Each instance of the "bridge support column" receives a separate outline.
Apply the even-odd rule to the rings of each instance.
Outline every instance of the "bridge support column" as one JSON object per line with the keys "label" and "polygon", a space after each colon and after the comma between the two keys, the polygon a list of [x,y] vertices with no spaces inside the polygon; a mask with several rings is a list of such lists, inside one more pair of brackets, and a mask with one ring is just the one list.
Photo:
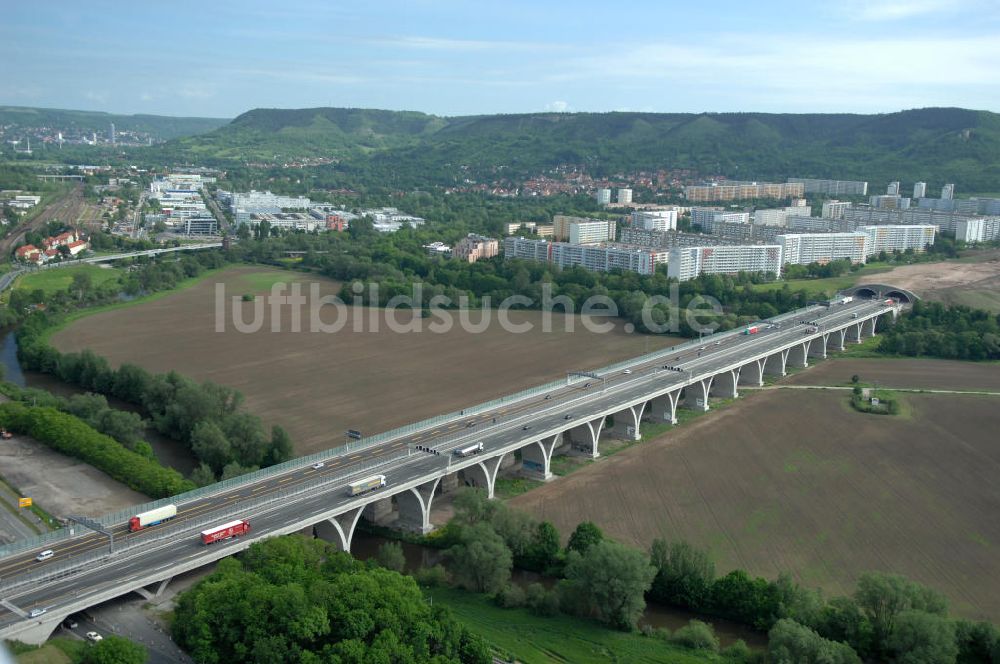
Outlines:
{"label": "bridge support column", "polygon": [[811,341],[805,341],[790,348],[787,357],[787,363],[794,367],[801,368],[808,368],[808,357]]}
{"label": "bridge support column", "polygon": [[562,444],[562,435],[558,434],[550,438],[533,442],[521,448],[522,468],[522,473],[529,478],[546,481],[552,478],[552,474],[550,470],[551,459],[555,449]]}
{"label": "bridge support column", "polygon": [[466,485],[486,489],[488,498],[492,499],[494,495],[495,480],[499,470],[502,460],[505,455],[489,458],[467,467],[460,472],[464,477]]}
{"label": "bridge support column", "polygon": [[711,384],[710,395],[725,399],[734,399],[739,397],[738,388],[740,368],[726,371],[714,376]]}
{"label": "bridge support column", "polygon": [[844,340],[845,342],[846,329],[841,329],[830,332],[828,336],[827,349],[830,350],[841,351],[845,350]]}
{"label": "bridge support column", "polygon": [[440,493],[449,493],[458,487],[459,483],[457,473],[453,473],[442,477],[439,485]]}
{"label": "bridge support column", "polygon": [[785,350],[769,355],[764,361],[763,368],[763,372],[768,375],[775,375],[783,378],[787,373],[786,367],[789,350]]}
{"label": "bridge support column", "polygon": [[850,324],[845,330],[846,338],[851,341],[859,343],[863,340],[862,333],[862,323]]}
{"label": "bridge support column", "polygon": [[675,390],[666,394],[656,397],[648,402],[645,410],[643,419],[656,423],[669,422],[675,425],[677,424],[676,411],[681,390]]}
{"label": "bridge support column", "polygon": [[684,407],[691,409],[705,411],[709,411],[709,397],[714,377],[713,376],[695,382],[684,387],[686,395]]}
{"label": "bridge support column", "polygon": [[144,587],[136,588],[135,592],[140,595],[145,599],[149,601],[161,596],[169,584],[173,577],[171,576],[155,584],[155,590],[150,590]]}
{"label": "bridge support column", "polygon": [[356,526],[366,507],[357,507],[323,521],[314,524],[313,530],[316,537],[332,543],[343,551],[349,552]]}
{"label": "bridge support column", "polygon": [[741,367],[739,372],[738,383],[740,385],[759,387],[763,385],[764,366],[765,360],[761,359],[751,362]]}
{"label": "bridge support column", "polygon": [[390,522],[393,511],[392,497],[374,501],[365,506],[362,513],[364,518],[371,523],[384,524]]}
{"label": "bridge support column", "polygon": [[867,337],[872,337],[876,336],[876,328],[877,316],[873,316],[873,317],[862,322],[861,327],[861,331],[860,333],[862,338]]}
{"label": "bridge support column", "polygon": [[44,645],[56,630],[67,615],[60,617],[53,615],[45,616],[51,620],[43,622],[32,622],[30,626],[11,635],[9,638],[29,645],[35,645],[39,646]]}
{"label": "bridge support column", "polygon": [[632,441],[637,441],[641,439],[640,427],[639,424],[647,402],[642,402],[618,412],[613,415],[614,419],[614,425],[608,430],[608,434],[613,438]]}
{"label": "bridge support column", "polygon": [[430,522],[430,512],[435,490],[439,481],[439,477],[416,487],[395,495],[399,511],[398,523],[400,527],[424,534],[430,532],[434,527]]}
{"label": "bridge support column", "polygon": [[569,438],[572,449],[592,458],[597,458],[600,456],[598,446],[599,438],[605,424],[606,417],[601,417],[596,419],[574,427],[564,432],[564,435]]}
{"label": "bridge support column", "polygon": [[825,333],[819,338],[813,339],[809,347],[809,355],[823,359],[827,359],[827,347],[828,341],[831,336],[831,333]]}

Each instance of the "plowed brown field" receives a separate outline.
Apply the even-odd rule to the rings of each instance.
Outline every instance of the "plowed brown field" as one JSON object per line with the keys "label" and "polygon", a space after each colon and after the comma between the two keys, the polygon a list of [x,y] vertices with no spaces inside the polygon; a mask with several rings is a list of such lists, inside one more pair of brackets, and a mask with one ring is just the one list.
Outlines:
{"label": "plowed brown field", "polygon": [[[674,339],[645,337],[620,330],[601,335],[583,329],[577,316],[573,333],[542,331],[540,311],[510,311],[511,322],[533,324],[531,333],[510,334],[494,323],[481,333],[464,332],[457,324],[448,332],[392,333],[382,320],[378,332],[354,332],[354,312],[349,311],[345,327],[338,333],[309,332],[309,313],[303,312],[301,332],[292,332],[288,311],[282,317],[282,332],[272,332],[269,311],[266,307],[262,330],[251,334],[238,333],[229,319],[224,333],[215,332],[215,283],[224,283],[229,296],[269,293],[271,281],[317,281],[321,294],[338,293],[340,284],[291,272],[246,267],[229,269],[190,288],[153,301],[84,317],[53,336],[52,344],[64,351],[90,348],[113,363],[131,362],[157,372],[174,370],[199,380],[211,380],[243,391],[248,408],[269,423],[282,424],[292,436],[297,454],[306,454],[342,444],[346,428],[375,433],[482,402],[566,376],[565,371],[592,369],[678,342]],[[565,316],[553,315],[553,330],[565,329]],[[242,306],[247,322],[253,318],[249,302]],[[372,329],[366,316],[380,311],[365,309],[364,330]],[[472,311],[470,319],[478,323],[481,314]],[[404,312],[398,313],[400,323],[408,319]]]}
{"label": "plowed brown field", "polygon": [[859,572],[875,569],[901,573],[946,593],[957,614],[1000,620],[1000,397],[907,394],[912,411],[910,418],[866,415],[849,410],[844,393],[797,390],[771,390],[752,394],[720,412],[711,414],[653,440],[649,440],[512,500],[513,505],[554,523],[566,536],[579,521],[592,520],[617,539],[644,547],[657,537],[686,539],[713,552],[719,571],[740,567],[770,578],[786,570],[803,582],[837,594],[850,591]]}

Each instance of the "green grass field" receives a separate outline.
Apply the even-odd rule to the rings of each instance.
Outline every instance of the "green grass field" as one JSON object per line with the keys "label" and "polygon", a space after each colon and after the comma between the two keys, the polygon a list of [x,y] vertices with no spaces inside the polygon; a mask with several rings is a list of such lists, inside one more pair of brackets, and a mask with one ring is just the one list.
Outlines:
{"label": "green grass field", "polygon": [[724,662],[725,658],[714,654],[683,649],[652,637],[612,630],[592,621],[563,616],[545,617],[535,616],[525,609],[503,609],[494,605],[483,595],[453,589],[433,588],[424,591],[430,601],[443,604],[452,610],[458,620],[472,631],[525,664],[545,664],[554,662],[579,664],[640,663],[702,664],[706,662]]}
{"label": "green grass field", "polygon": [[88,644],[79,639],[64,637],[55,637],[39,648],[28,647],[15,656],[16,661],[20,664],[71,664],[81,661]]}
{"label": "green grass field", "polygon": [[117,268],[101,268],[96,265],[87,264],[76,266],[43,270],[22,276],[17,281],[15,289],[28,290],[42,289],[48,295],[55,292],[67,289],[71,284],[76,274],[89,274],[95,288],[96,287],[118,278],[121,273]]}
{"label": "green grass field", "polygon": [[867,277],[882,272],[888,271],[892,267],[884,263],[870,262],[859,270],[842,276],[820,279],[799,279],[785,280],[753,285],[754,290],[764,292],[782,289],[786,284],[793,292],[804,288],[810,296],[815,297],[822,295],[827,295],[831,296],[838,291],[869,280]]}

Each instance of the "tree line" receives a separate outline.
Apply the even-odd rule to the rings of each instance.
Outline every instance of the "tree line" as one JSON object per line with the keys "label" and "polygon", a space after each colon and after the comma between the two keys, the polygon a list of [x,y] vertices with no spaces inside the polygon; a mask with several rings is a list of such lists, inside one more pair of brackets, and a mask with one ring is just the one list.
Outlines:
{"label": "tree line", "polygon": [[493,661],[486,643],[457,622],[446,608],[427,603],[413,579],[382,568],[358,562],[324,542],[293,535],[256,543],[240,557],[220,560],[214,573],[180,596],[172,625],[173,638],[199,663],[280,662],[363,664],[370,662],[411,662],[415,664],[489,664]]}
{"label": "tree line", "polygon": [[965,360],[991,360],[1000,359],[1000,316],[981,309],[919,300],[913,303],[912,309],[899,317],[895,324],[884,330],[877,348],[879,353],[919,357],[924,356]]}
{"label": "tree line", "polygon": [[[946,664],[998,664],[1000,660],[1000,631],[990,623],[949,619],[946,600],[938,593],[898,575],[875,572],[860,575],[854,594],[826,599],[820,591],[803,587],[785,573],[770,581],[737,569],[719,577],[709,554],[683,541],[653,540],[648,553],[622,545],[606,537],[598,526],[587,521],[578,525],[562,548],[558,530],[549,522],[536,520],[497,501],[488,500],[482,490],[464,489],[454,499],[455,517],[444,527],[423,540],[446,551],[447,570],[433,568],[416,573],[418,581],[429,584],[445,582],[449,575],[455,584],[473,591],[491,594],[502,607],[524,606],[541,616],[559,612],[595,619],[618,629],[633,630],[649,601],[737,622],[768,633],[770,661],[800,664],[819,663],[851,664],[862,660]],[[522,589],[510,582],[513,566],[544,573],[560,580],[551,591],[536,583]],[[676,642],[692,641],[717,650],[710,627],[694,624],[670,638]],[[401,551],[379,553],[383,564],[402,570]],[[739,647],[726,653],[730,658],[751,657]]]}

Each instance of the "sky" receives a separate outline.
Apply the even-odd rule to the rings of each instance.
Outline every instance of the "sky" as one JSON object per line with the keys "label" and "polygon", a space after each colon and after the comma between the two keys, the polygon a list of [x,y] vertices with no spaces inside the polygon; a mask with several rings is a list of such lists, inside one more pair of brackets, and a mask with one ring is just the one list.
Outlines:
{"label": "sky", "polygon": [[929,106],[951,106],[1000,111],[1000,0],[758,0],[575,2],[504,0],[244,1],[90,2],[4,0],[0,28],[0,104],[134,113],[231,118],[253,108],[357,107],[420,111],[443,116],[547,111],[756,112],[886,112]]}

